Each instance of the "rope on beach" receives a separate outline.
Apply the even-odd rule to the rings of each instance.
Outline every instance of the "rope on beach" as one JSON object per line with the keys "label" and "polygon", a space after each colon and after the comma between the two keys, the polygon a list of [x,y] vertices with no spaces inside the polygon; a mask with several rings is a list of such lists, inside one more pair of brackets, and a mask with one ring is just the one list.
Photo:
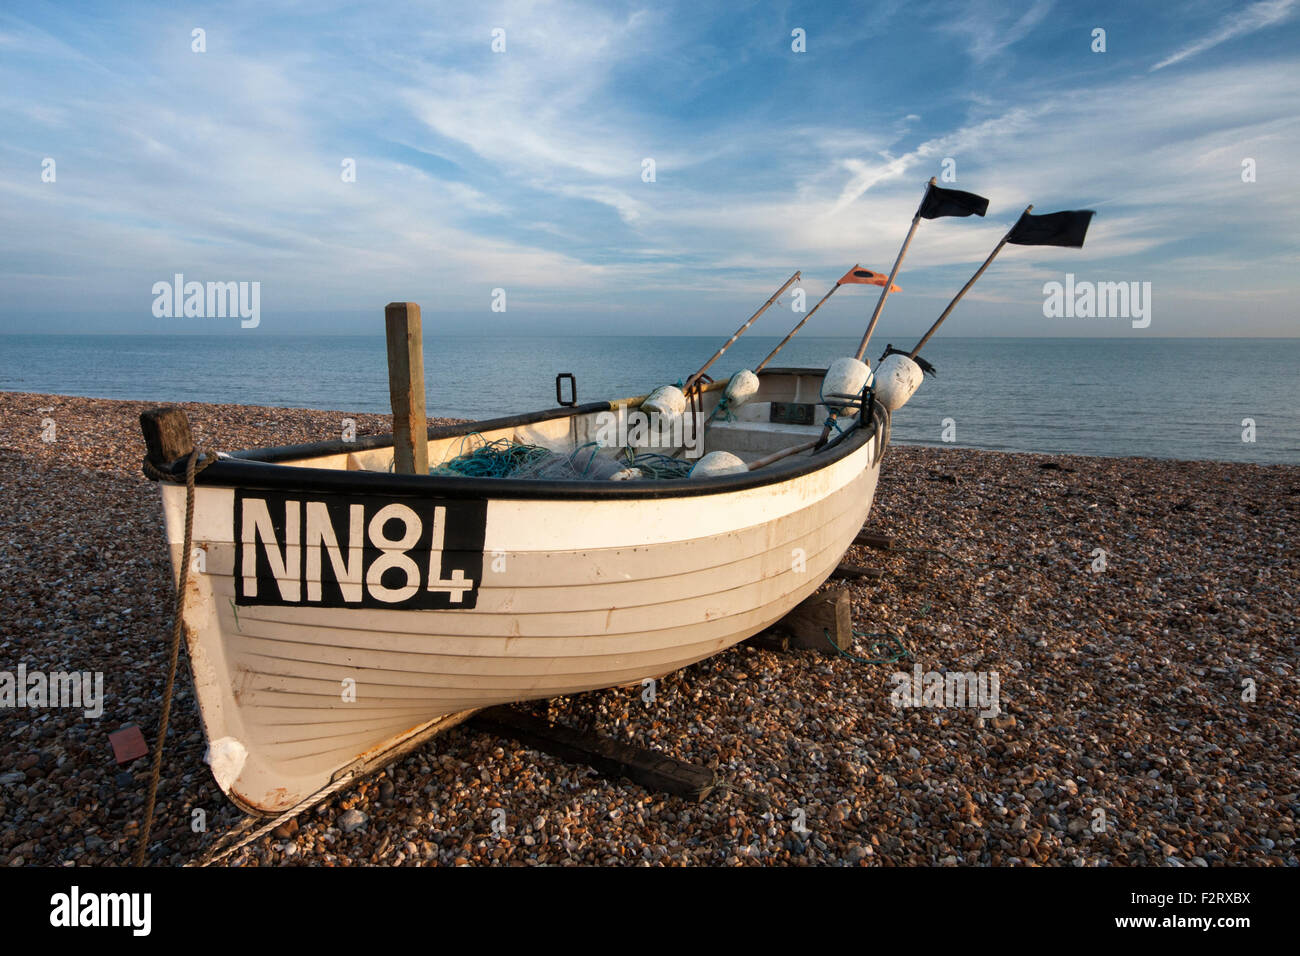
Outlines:
{"label": "rope on beach", "polygon": [[[828,629],[824,629],[824,634],[828,642],[839,655],[857,663],[870,664],[892,664],[911,656],[910,652],[897,636],[891,633],[870,633],[852,630],[854,639],[887,638],[887,640],[872,640],[869,644],[870,651],[881,656],[870,658],[864,658],[845,652],[832,639]],[[884,653],[891,650],[891,645],[895,650],[888,654]]]}
{"label": "rope on beach", "polygon": [[770,810],[772,801],[765,795],[749,788],[740,787],[725,781],[715,778],[712,790],[736,793],[746,800],[753,807],[763,812]]}
{"label": "rope on beach", "polygon": [[247,815],[219,838],[207,851],[186,866],[205,867],[221,861],[288,821],[321,804],[339,791],[358,782],[358,778],[351,775],[344,775],[313,795],[308,802],[297,805],[277,816],[266,818]]}
{"label": "rope on beach", "polygon": [[[143,824],[134,856],[134,865],[143,867],[154,815],[166,735],[168,727],[183,628],[183,604],[186,592],[191,558],[196,474],[217,459],[217,455],[193,449],[186,460],[186,505],[183,543],[174,611],[173,631],[171,641],[169,666],[163,698],[163,707],[154,752]],[[197,464],[201,455],[204,459],[203,465]]]}
{"label": "rope on beach", "polygon": [[219,838],[209,850],[187,866],[205,867],[223,859],[264,834],[268,830],[278,826],[286,820],[278,817],[268,822],[256,817],[246,816]]}
{"label": "rope on beach", "polygon": [[[891,633],[870,633],[853,630],[853,638],[858,639],[886,638],[884,640],[871,640],[869,644],[870,652],[879,656],[865,658],[844,652],[832,639],[828,628],[823,630],[826,640],[840,656],[858,663],[867,664],[892,664],[913,655],[897,636]],[[1014,569],[1016,566],[1008,562],[987,562],[971,561],[941,549],[931,548],[892,546],[891,553],[935,554],[947,559],[973,567]],[[919,616],[926,617],[932,607],[927,601],[922,607]],[[1027,570],[1039,570],[1021,564]]]}

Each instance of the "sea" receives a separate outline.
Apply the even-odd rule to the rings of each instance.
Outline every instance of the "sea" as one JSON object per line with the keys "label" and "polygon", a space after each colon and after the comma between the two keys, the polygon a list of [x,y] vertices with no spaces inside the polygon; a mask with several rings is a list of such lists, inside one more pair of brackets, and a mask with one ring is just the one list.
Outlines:
{"label": "sea", "polygon": [[[894,417],[892,437],[896,443],[1023,452],[1300,464],[1300,339],[1173,339],[959,338],[935,338],[922,354],[938,371]],[[378,413],[389,412],[385,342],[382,335],[10,335],[0,335],[0,390],[134,400],[230,403]],[[555,374],[573,373],[581,403],[641,394],[660,384],[680,382],[698,369],[723,342],[719,338],[658,336],[427,336],[424,345],[428,413],[432,416],[476,419],[555,406]],[[772,366],[817,366],[856,351],[857,339],[807,336],[792,340]],[[758,363],[780,339],[755,335],[742,337],[709,371],[716,380]],[[889,339],[877,335],[868,354],[873,366]]]}

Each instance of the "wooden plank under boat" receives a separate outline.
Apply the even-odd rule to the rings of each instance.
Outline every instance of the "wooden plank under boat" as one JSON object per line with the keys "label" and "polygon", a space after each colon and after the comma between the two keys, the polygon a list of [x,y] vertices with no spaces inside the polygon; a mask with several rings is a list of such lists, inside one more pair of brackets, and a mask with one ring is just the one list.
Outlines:
{"label": "wooden plank under boat", "polygon": [[[196,475],[192,545],[203,559],[192,563],[182,609],[188,653],[215,777],[224,792],[245,811],[275,815],[312,803],[347,781],[391,760],[482,707],[599,689],[663,676],[742,642],[780,619],[826,580],[866,521],[889,436],[889,413],[871,400],[864,415],[841,419],[845,430],[823,446],[744,473],[694,480],[569,481],[392,474],[392,435],[224,454]],[[704,449],[730,451],[750,461],[821,434],[825,410],[803,425],[773,422],[772,405],[809,408],[821,402],[822,369],[767,369],[759,377],[759,391],[732,419],[708,424]],[[472,433],[571,451],[593,439],[599,418],[621,403],[599,402],[429,430],[429,462],[452,458]],[[160,481],[172,566],[179,577],[186,505],[183,463],[156,463],[170,480]],[[702,395],[704,414],[712,412],[720,393]]]}

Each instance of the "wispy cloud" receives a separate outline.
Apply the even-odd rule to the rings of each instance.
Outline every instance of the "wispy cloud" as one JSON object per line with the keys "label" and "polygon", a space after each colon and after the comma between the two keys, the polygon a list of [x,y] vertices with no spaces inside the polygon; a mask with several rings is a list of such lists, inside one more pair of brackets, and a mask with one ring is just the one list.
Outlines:
{"label": "wispy cloud", "polygon": [[1028,10],[1018,16],[987,1],[965,6],[965,15],[944,28],[968,39],[970,56],[977,63],[988,61],[1025,37],[1048,15],[1053,6],[1053,0],[1035,0]]}
{"label": "wispy cloud", "polygon": [[1200,39],[1182,48],[1170,56],[1160,61],[1150,68],[1152,72],[1185,60],[1237,37],[1246,35],[1284,21],[1291,14],[1296,0],[1261,0],[1225,18],[1216,29]]}

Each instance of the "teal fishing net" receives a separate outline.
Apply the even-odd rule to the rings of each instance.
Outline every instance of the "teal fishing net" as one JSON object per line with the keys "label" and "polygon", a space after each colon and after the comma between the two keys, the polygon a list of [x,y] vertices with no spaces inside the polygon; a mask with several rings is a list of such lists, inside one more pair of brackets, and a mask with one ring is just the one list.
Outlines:
{"label": "teal fishing net", "polygon": [[633,454],[626,448],[616,456],[601,455],[597,443],[589,442],[567,453],[536,445],[504,439],[486,441],[476,433],[465,437],[457,447],[458,454],[431,468],[429,474],[465,477],[564,480],[609,480],[617,475],[626,480],[662,480],[683,479],[688,476],[693,462],[655,453]]}
{"label": "teal fishing net", "polygon": [[489,441],[470,451],[462,453],[429,469],[431,475],[453,475],[465,477],[479,477],[498,478],[509,477],[518,471],[534,467],[541,461],[550,459],[554,453],[544,447],[512,442],[505,439]]}

